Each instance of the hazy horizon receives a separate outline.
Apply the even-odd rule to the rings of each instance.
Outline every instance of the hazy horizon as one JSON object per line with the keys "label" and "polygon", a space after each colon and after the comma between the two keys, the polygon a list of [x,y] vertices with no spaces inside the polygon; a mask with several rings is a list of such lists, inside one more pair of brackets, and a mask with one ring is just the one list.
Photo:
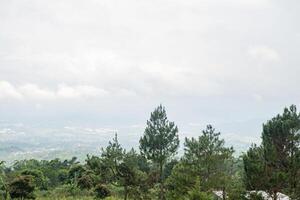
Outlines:
{"label": "hazy horizon", "polygon": [[300,27],[298,23],[300,3],[294,0],[287,2],[276,0],[174,0],[150,1],[92,0],[88,1],[68,0],[39,1],[35,0],[19,1],[0,1],[0,159],[13,159],[25,156],[46,157],[45,152],[53,155],[77,151],[93,153],[108,142],[117,131],[123,147],[138,147],[138,139],[142,134],[151,112],[160,104],[166,107],[169,120],[178,124],[182,147],[184,137],[198,137],[207,124],[212,124],[225,140],[227,145],[233,145],[237,152],[245,151],[251,143],[259,143],[263,123],[282,112],[284,107],[294,104],[299,106],[300,98],[298,79],[300,71],[298,50],[300,43]]}

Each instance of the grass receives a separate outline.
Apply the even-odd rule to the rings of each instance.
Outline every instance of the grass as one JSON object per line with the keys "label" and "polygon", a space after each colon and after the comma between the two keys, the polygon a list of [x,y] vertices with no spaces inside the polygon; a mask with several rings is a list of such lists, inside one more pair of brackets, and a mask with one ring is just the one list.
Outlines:
{"label": "grass", "polygon": [[92,197],[77,197],[79,198],[73,197],[59,197],[55,198],[51,197],[38,197],[35,199],[40,200],[94,200],[94,198]]}
{"label": "grass", "polygon": [[[95,198],[93,197],[59,197],[55,198],[51,197],[38,197],[35,199],[40,200],[95,200]],[[104,200],[121,200],[121,199],[113,197],[109,197]]]}

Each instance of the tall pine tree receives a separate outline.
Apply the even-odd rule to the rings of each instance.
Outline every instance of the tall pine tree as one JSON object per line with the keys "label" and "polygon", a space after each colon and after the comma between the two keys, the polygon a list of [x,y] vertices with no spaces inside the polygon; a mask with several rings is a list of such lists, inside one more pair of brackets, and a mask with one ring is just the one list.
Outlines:
{"label": "tall pine tree", "polygon": [[[300,160],[300,147],[299,149],[300,136],[299,132],[300,126],[300,116],[294,104],[288,108],[285,108],[283,114],[279,114],[275,117],[263,124],[262,143],[260,147],[252,147],[244,156],[244,162],[248,188],[257,189],[265,189],[271,194],[274,200],[277,200],[277,192],[285,192],[291,195],[295,199],[299,199],[300,197],[298,193],[300,181],[299,176],[300,172],[299,168]],[[262,176],[264,180],[260,186]]]}
{"label": "tall pine tree", "polygon": [[285,108],[282,115],[278,115],[263,125],[262,144],[264,151],[265,167],[265,171],[269,179],[268,182],[268,187],[270,191],[273,195],[275,200],[278,192],[288,189],[288,192],[293,193],[296,191],[297,185],[296,175],[298,170],[296,164],[298,161],[296,156],[299,151],[299,138],[300,116],[297,112],[296,106],[293,105],[289,108]]}
{"label": "tall pine tree", "polygon": [[143,135],[140,140],[140,148],[141,154],[154,163],[158,165],[160,177],[159,179],[160,187],[160,198],[161,200],[165,199],[163,181],[163,172],[164,166],[168,159],[172,158],[177,152],[179,145],[178,129],[174,122],[170,122],[167,118],[167,116],[164,106],[160,105],[151,113],[150,120],[147,121],[147,126],[145,130]]}

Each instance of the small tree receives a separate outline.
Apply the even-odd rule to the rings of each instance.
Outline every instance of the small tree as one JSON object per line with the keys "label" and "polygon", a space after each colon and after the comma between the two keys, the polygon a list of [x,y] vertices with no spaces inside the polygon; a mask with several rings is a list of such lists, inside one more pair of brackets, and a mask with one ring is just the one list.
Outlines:
{"label": "small tree", "polygon": [[137,186],[137,175],[139,164],[139,157],[133,149],[127,153],[121,146],[118,141],[117,135],[116,135],[112,142],[109,142],[109,145],[104,149],[102,149],[102,156],[101,154],[102,163],[108,170],[110,183],[118,187],[124,187],[124,200],[127,200],[129,192],[131,188]]}
{"label": "small tree", "polygon": [[159,166],[159,172],[160,176],[159,180],[160,186],[160,199],[163,200],[165,197],[164,193],[163,180],[163,170],[164,166],[168,159],[172,158],[177,152],[179,146],[178,129],[174,122],[170,122],[167,118],[167,116],[164,106],[160,105],[151,113],[150,120],[147,121],[147,126],[144,132],[144,136],[140,140],[140,150],[142,154],[148,159],[155,163]]}
{"label": "small tree", "polygon": [[201,133],[203,133],[198,139],[192,138],[190,139],[186,138],[185,143],[185,150],[184,159],[185,163],[195,170],[196,174],[200,178],[201,182],[201,187],[203,190],[214,189],[220,189],[225,190],[225,185],[224,180],[226,180],[226,174],[223,173],[226,172],[227,163],[232,157],[233,151],[233,147],[229,148],[225,147],[225,141],[219,138],[220,133],[215,131],[215,129],[210,125],[208,125],[206,130]]}
{"label": "small tree", "polygon": [[18,198],[22,200],[27,199],[35,199],[34,190],[35,189],[34,185],[32,181],[32,176],[23,175],[25,176],[20,176],[15,178],[9,185],[9,189],[11,198],[14,199]]}
{"label": "small tree", "polygon": [[117,171],[118,165],[122,163],[124,158],[125,153],[126,153],[125,149],[122,148],[118,140],[117,133],[111,142],[110,140],[108,145],[105,149],[103,148],[102,147],[101,160],[101,161],[105,168],[107,168],[110,176],[110,182],[115,182],[117,179]]}
{"label": "small tree", "polygon": [[184,199],[188,196],[189,191],[196,185],[197,179],[195,175],[195,173],[192,168],[182,162],[181,162],[176,165],[175,166],[172,171],[170,176],[166,179],[167,196],[168,198],[167,199],[179,200]]}

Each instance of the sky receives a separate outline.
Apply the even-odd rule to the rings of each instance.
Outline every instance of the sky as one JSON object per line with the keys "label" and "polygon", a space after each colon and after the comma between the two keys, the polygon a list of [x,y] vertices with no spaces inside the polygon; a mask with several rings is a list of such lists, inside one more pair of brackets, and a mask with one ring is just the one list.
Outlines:
{"label": "sky", "polygon": [[300,63],[299,49],[300,43],[300,32],[299,17],[300,2],[295,0],[151,0],[89,0],[85,1],[73,0],[53,0],[49,1],[29,0],[1,0],[0,8],[0,141],[8,141],[13,137],[18,141],[18,135],[26,130],[26,134],[51,136],[53,132],[73,133],[75,138],[80,134],[94,133],[99,135],[99,140],[108,141],[117,131],[122,143],[127,147],[138,145],[138,138],[142,135],[148,118],[156,106],[163,104],[166,108],[169,119],[178,125],[180,137],[198,137],[207,124],[211,124],[220,132],[227,143],[243,151],[252,143],[260,143],[261,125],[291,104],[300,105],[299,83]]}

